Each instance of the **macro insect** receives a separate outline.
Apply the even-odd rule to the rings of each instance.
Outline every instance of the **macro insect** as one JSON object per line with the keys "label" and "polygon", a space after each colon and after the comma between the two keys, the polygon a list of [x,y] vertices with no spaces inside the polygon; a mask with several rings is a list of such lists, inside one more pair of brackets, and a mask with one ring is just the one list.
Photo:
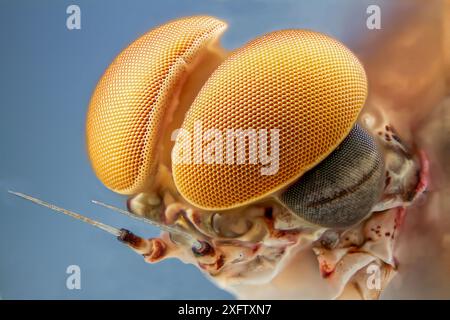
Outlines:
{"label": "macro insect", "polygon": [[[94,172],[104,185],[115,192],[129,196],[126,210],[95,202],[111,209],[155,225],[164,230],[160,238],[145,239],[127,230],[114,228],[18,192],[12,193],[93,224],[111,233],[151,263],[172,257],[197,265],[213,282],[240,298],[300,298],[304,297],[335,298],[350,296],[377,298],[398,269],[393,248],[408,205],[414,202],[427,188],[428,162],[426,153],[404,143],[390,123],[376,123],[370,114],[362,114],[368,90],[365,70],[355,55],[340,42],[318,32],[296,29],[276,31],[257,38],[230,53],[220,46],[220,36],[227,27],[226,23],[213,17],[195,16],[175,20],[150,30],[132,43],[117,56],[100,79],[90,101],[86,125],[87,149]],[[366,285],[369,275],[366,271],[369,265],[378,267],[382,287],[374,290]],[[315,256],[318,268],[314,274],[303,273],[304,285],[290,281],[293,273],[300,273]]]}

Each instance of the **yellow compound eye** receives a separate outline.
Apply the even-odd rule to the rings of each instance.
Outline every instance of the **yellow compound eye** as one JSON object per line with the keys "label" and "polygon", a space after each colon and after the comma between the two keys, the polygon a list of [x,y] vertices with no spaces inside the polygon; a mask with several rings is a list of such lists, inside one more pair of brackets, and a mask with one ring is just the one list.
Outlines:
{"label": "yellow compound eye", "polygon": [[[350,132],[365,101],[367,90],[367,82],[364,70],[357,58],[343,45],[330,37],[315,32],[299,30],[285,30],[271,33],[252,41],[229,56],[211,76],[202,88],[187,114],[182,127],[186,132],[194,132],[196,124],[201,124],[203,132],[213,129],[224,134],[228,130],[253,130],[257,132],[279,130],[279,161],[277,170],[274,174],[264,175],[261,170],[265,166],[261,160],[256,163],[248,161],[242,164],[210,163],[199,161],[173,163],[172,168],[175,184],[182,196],[195,206],[210,210],[224,210],[248,204],[273,194],[293,182],[329,155]],[[245,148],[246,160],[253,156],[248,145],[235,145],[234,156]],[[210,141],[195,139],[193,149],[206,150]],[[177,141],[174,151],[179,146]]]}
{"label": "yellow compound eye", "polygon": [[132,194],[142,191],[151,184],[160,160],[162,141],[168,136],[167,127],[177,107],[189,105],[200,88],[199,83],[203,84],[206,78],[223,59],[216,45],[219,36],[226,29],[226,24],[215,18],[203,16],[196,16],[177,20],[163,25],[146,33],[121,52],[107,69],[99,81],[91,99],[87,119],[87,144],[88,152],[94,171],[104,185],[116,192],[124,194]]}

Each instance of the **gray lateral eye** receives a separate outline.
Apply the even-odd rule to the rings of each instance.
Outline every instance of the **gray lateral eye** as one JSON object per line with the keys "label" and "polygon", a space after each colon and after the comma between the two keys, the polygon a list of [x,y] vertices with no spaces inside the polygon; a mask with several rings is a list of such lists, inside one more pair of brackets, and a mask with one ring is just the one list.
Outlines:
{"label": "gray lateral eye", "polygon": [[384,166],[382,155],[373,137],[368,134],[361,126],[355,125],[350,133],[338,147],[324,160],[283,191],[279,198],[281,202],[293,212],[308,222],[330,228],[344,228],[357,223],[367,216],[381,195]]}

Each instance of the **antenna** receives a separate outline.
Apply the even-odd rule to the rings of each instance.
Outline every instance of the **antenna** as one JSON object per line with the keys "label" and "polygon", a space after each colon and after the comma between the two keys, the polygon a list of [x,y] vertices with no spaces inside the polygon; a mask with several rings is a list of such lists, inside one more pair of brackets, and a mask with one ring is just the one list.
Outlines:
{"label": "antenna", "polygon": [[[98,221],[91,219],[80,214],[57,206],[19,192],[8,190],[8,192],[14,195],[50,209],[54,211],[59,212],[82,221],[107,232],[119,238],[123,233],[123,229],[121,230]],[[92,200],[93,203],[107,208],[120,213],[137,220],[148,223],[168,232],[180,235],[190,241],[193,247],[198,248],[202,246],[200,242],[188,233],[176,228],[162,224],[152,220],[142,217],[140,217],[130,212],[98,201]]]}
{"label": "antenna", "polygon": [[122,234],[121,230],[116,228],[94,220],[84,216],[72,211],[64,209],[52,204],[43,201],[25,194],[8,190],[9,193],[30,201],[34,203],[48,208],[57,212],[59,212],[77,219],[103,230],[117,237],[118,237]]}
{"label": "antenna", "polygon": [[92,200],[92,203],[109,209],[120,213],[137,220],[150,224],[170,233],[173,233],[181,236],[188,240],[193,241],[197,241],[192,235],[186,232],[181,230],[155,221],[148,218],[139,216],[130,212],[102,202],[96,200]]}

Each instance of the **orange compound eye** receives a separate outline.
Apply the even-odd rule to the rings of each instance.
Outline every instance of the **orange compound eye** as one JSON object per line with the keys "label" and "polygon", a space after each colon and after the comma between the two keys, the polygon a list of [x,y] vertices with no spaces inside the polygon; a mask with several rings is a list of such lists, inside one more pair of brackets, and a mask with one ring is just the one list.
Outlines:
{"label": "orange compound eye", "polygon": [[[351,131],[364,104],[367,92],[367,82],[364,69],[356,57],[341,43],[320,33],[300,30],[285,30],[268,34],[250,42],[230,55],[211,76],[202,88],[187,114],[182,129],[193,134],[192,145],[192,161],[174,161],[172,167],[175,184],[182,196],[195,206],[209,210],[224,210],[244,205],[264,198],[275,193],[295,181],[307,171],[327,157]],[[260,133],[265,133],[268,141],[278,139],[278,162],[274,172],[264,173],[268,165],[262,159]],[[180,153],[186,154],[185,141],[175,143],[172,159],[181,159]],[[217,161],[205,160],[205,151],[210,152],[212,140],[220,140],[214,151]],[[195,139],[196,129],[211,136]],[[234,142],[228,139],[230,130],[236,133],[237,138]],[[247,161],[236,161],[242,151]],[[259,149],[249,147],[253,138]],[[246,144],[238,143],[238,138],[244,136]],[[278,136],[269,136],[269,132],[278,132]]]}
{"label": "orange compound eye", "polygon": [[99,81],[91,99],[87,119],[87,150],[95,173],[105,186],[116,192],[123,194],[135,194],[145,189],[151,184],[160,163],[165,157],[160,155],[163,142],[166,138],[169,124],[173,119],[175,109],[184,108],[189,105],[205,80],[223,59],[218,43],[218,38],[226,27],[225,23],[215,18],[203,16],[196,16],[173,21],[149,31],[131,44],[119,54],[107,69]]}

